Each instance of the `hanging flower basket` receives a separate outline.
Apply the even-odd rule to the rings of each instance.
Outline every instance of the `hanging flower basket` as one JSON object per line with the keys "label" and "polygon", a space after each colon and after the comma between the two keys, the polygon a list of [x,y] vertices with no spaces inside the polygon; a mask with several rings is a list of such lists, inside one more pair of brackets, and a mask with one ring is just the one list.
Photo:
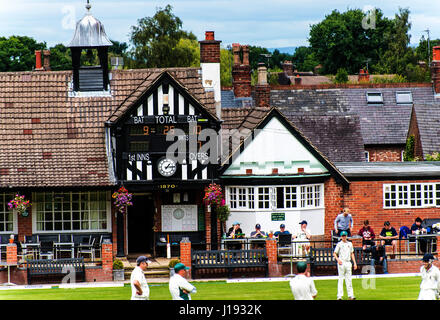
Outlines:
{"label": "hanging flower basket", "polygon": [[16,194],[14,198],[8,204],[9,209],[17,211],[20,214],[25,217],[29,215],[27,210],[31,205],[30,201],[29,200],[25,200],[25,196],[23,195]]}
{"label": "hanging flower basket", "polygon": [[224,205],[224,200],[221,186],[215,183],[211,183],[208,187],[205,188],[205,194],[203,200],[204,201],[206,205],[215,205],[217,206]]}
{"label": "hanging flower basket", "polygon": [[122,186],[117,191],[112,194],[112,198],[114,198],[114,204],[119,212],[123,213],[123,214],[127,212],[127,207],[133,205],[132,200],[132,194],[128,192],[126,188]]}

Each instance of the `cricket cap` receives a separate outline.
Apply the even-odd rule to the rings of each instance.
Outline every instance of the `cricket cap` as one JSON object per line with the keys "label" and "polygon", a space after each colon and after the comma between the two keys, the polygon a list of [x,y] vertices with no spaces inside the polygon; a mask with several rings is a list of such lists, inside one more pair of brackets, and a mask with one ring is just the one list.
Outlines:
{"label": "cricket cap", "polygon": [[342,238],[342,236],[346,236],[349,234],[345,231],[342,231],[340,235]]}
{"label": "cricket cap", "polygon": [[285,228],[285,224],[281,224],[280,227],[281,228]]}
{"label": "cricket cap", "polygon": [[299,223],[300,225],[304,224],[308,224],[306,220],[303,220]]}
{"label": "cricket cap", "polygon": [[434,256],[431,254],[428,253],[424,254],[424,255],[422,259],[422,261],[427,262],[433,261],[434,260]]}
{"label": "cricket cap", "polygon": [[139,256],[136,261],[137,265],[140,265],[140,263],[145,262],[148,264],[152,262],[145,256]]}
{"label": "cricket cap", "polygon": [[236,221],[235,222],[234,221],[232,225],[234,226],[237,225],[240,225],[240,222]]}
{"label": "cricket cap", "polygon": [[177,272],[181,270],[189,270],[190,268],[185,266],[183,263],[177,263],[174,267],[175,272]]}
{"label": "cricket cap", "polygon": [[307,263],[303,261],[301,261],[296,264],[297,271],[298,273],[302,273],[306,271],[307,267]]}
{"label": "cricket cap", "polygon": [[261,229],[261,225],[260,224],[256,224],[255,228],[257,229]]}

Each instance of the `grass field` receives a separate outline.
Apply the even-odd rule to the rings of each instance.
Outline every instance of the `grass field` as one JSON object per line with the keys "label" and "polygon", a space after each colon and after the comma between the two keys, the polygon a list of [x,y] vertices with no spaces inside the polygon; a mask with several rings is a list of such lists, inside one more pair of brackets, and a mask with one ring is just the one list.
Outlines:
{"label": "grass field", "polygon": [[[193,300],[292,300],[293,298],[288,282],[259,282],[229,283],[223,281],[215,282],[191,282],[197,287],[197,293],[191,296]],[[131,288],[127,285],[123,287],[63,289],[59,288],[45,289],[0,290],[0,300],[129,300],[131,293]],[[417,277],[400,277],[398,278],[381,278],[375,279],[374,288],[370,279],[353,279],[354,292],[357,300],[417,300],[421,278]],[[318,291],[317,300],[336,300],[337,286],[337,280],[315,280],[315,285]],[[168,283],[158,284],[151,283],[150,288],[150,300],[171,300],[168,288]]]}

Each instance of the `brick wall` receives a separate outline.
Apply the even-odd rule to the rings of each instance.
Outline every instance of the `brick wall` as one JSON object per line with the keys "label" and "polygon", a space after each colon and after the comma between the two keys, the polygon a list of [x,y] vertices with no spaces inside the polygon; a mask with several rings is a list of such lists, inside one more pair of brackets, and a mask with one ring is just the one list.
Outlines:
{"label": "brick wall", "polygon": [[353,217],[354,223],[354,231],[358,231],[362,226],[364,220],[368,219],[375,233],[380,233],[383,227],[383,223],[388,220],[391,224],[398,232],[400,227],[405,225],[409,227],[413,224],[416,217],[423,218],[421,219],[440,217],[440,208],[418,208],[396,209],[383,209],[383,184],[394,183],[415,183],[432,182],[432,180],[416,180],[406,181],[385,180],[383,181],[352,181],[348,190],[344,191],[344,198],[341,202],[342,205],[339,210],[335,210],[337,201],[331,199],[334,187],[332,182],[326,182],[326,218],[325,231],[328,236],[332,228],[334,220],[343,206],[348,206]]}
{"label": "brick wall", "polygon": [[28,208],[29,215],[26,217],[21,216],[23,215],[17,214],[18,230],[18,241],[24,242],[24,236],[32,236],[32,207]]}
{"label": "brick wall", "polygon": [[270,107],[270,86],[268,85],[256,85],[255,88],[255,103],[257,107]]}
{"label": "brick wall", "polygon": [[408,134],[408,137],[413,136],[414,136],[414,156],[420,158],[420,159],[424,159],[423,152],[423,150],[421,142],[420,134],[418,126],[417,117],[415,113],[413,108],[411,116]]}
{"label": "brick wall", "polygon": [[402,161],[402,151],[404,150],[404,146],[388,146],[382,147],[378,146],[376,147],[372,147],[368,146],[370,147],[365,147],[365,150],[369,152],[369,161],[372,162],[397,162]]}
{"label": "brick wall", "polygon": [[335,218],[341,211],[344,206],[343,187],[334,180],[334,178],[329,178],[324,184],[325,212],[325,240],[331,240],[331,233],[330,233],[333,228],[333,223]]}

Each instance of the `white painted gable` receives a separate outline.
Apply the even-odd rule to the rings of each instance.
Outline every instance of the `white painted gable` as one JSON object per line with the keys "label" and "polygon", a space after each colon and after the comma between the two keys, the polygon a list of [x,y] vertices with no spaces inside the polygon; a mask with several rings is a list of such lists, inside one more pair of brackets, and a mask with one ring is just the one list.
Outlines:
{"label": "white painted gable", "polygon": [[246,169],[252,169],[252,175],[268,175],[272,174],[272,168],[278,168],[278,174],[298,174],[298,169],[303,168],[305,174],[318,174],[327,173],[328,171],[302,144],[290,131],[274,116],[263,129],[255,129],[260,131],[251,142],[246,142],[243,152],[231,160],[232,164],[224,173],[224,175],[246,175]]}

